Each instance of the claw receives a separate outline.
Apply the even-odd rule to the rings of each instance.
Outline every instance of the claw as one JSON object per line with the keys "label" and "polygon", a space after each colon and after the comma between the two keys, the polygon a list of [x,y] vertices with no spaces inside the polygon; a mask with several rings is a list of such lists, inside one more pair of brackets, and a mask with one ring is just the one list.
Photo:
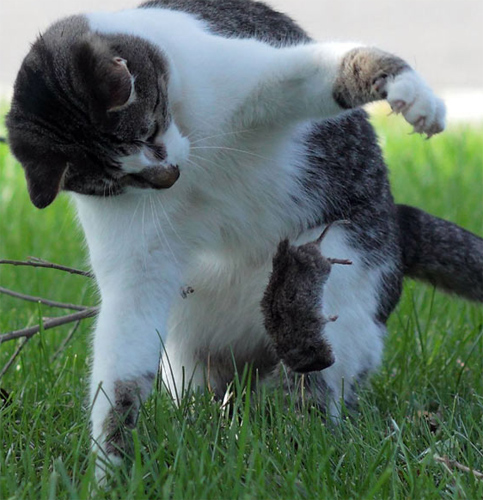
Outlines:
{"label": "claw", "polygon": [[398,100],[391,104],[391,108],[394,113],[397,114],[401,113],[407,106],[407,104],[406,102],[401,100]]}
{"label": "claw", "polygon": [[417,133],[424,133],[424,129],[426,124],[426,118],[424,117],[420,117],[414,124],[414,131]]}

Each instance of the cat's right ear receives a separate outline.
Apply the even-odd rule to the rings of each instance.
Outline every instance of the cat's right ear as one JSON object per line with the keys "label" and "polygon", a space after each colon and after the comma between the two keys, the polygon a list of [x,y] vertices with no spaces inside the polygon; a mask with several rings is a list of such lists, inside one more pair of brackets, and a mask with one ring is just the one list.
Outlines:
{"label": "cat's right ear", "polygon": [[23,127],[19,127],[19,118],[12,118],[12,110],[7,117],[7,123],[9,127],[9,136],[8,140],[11,151],[23,167],[27,183],[28,192],[32,202],[37,208],[42,209],[48,206],[53,202],[63,186],[64,177],[68,167],[67,157],[61,153],[53,151],[46,145],[44,140],[36,134],[32,134]]}
{"label": "cat's right ear", "polygon": [[91,105],[91,110],[95,119],[102,120],[106,118],[107,113],[121,110],[130,105],[135,99],[134,79],[129,70],[127,61],[112,51],[108,43],[98,36],[92,36],[79,42],[74,48],[74,63],[77,69],[79,77],[83,83],[84,88]]}
{"label": "cat's right ear", "polygon": [[43,163],[35,162],[23,162],[22,165],[24,169],[26,178],[29,195],[32,202],[37,208],[42,209],[51,204],[55,199],[62,187],[63,178],[67,169],[67,163],[59,158],[43,158],[39,161]]}

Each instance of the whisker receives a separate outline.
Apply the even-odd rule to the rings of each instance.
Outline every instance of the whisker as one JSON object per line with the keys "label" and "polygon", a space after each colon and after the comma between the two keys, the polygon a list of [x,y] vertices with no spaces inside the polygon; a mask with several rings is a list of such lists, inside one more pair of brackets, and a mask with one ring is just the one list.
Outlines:
{"label": "whisker", "polygon": [[191,148],[192,150],[207,149],[216,149],[224,151],[230,151],[243,153],[252,156],[268,161],[273,162],[274,160],[257,154],[252,152],[235,148],[226,147],[208,146],[199,146]]}
{"label": "whisker", "polygon": [[162,201],[160,197],[156,197],[154,201],[157,201],[160,206],[167,221],[171,229],[177,238],[182,242],[183,240],[177,231],[172,223],[168,213],[167,212]]}
{"label": "whisker", "polygon": [[[203,122],[207,129],[211,129],[215,127],[217,125],[214,123],[210,123],[206,118],[202,118],[202,114],[195,114],[195,116],[193,116],[194,121],[198,121]],[[186,136],[188,139],[194,135],[198,134],[204,131],[202,130],[204,129],[195,129]]]}
{"label": "whisker", "polygon": [[152,196],[148,196],[150,201],[153,220],[154,227],[157,234],[161,242],[161,237],[164,241],[164,243],[172,257],[176,265],[177,273],[181,277],[180,268],[180,264],[171,246],[167,237],[164,232],[163,228],[161,224],[156,224],[160,222],[157,217],[157,214]]}
{"label": "whisker", "polygon": [[146,197],[143,196],[143,210],[142,215],[141,230],[142,240],[141,244],[142,248],[143,249],[142,254],[144,258],[144,270],[146,271],[148,266],[147,265],[147,248],[145,232],[145,227],[146,205]]}
{"label": "whisker", "polygon": [[143,199],[142,195],[141,197],[139,197],[138,201],[132,215],[131,220],[128,226],[128,232],[131,232],[134,222],[135,217]]}
{"label": "whisker", "polygon": [[248,128],[250,129],[245,129],[229,132],[213,135],[204,137],[191,142],[191,144],[196,144],[203,141],[216,138],[221,137],[240,134],[246,132],[252,132],[256,130],[256,128]]}
{"label": "whisker", "polygon": [[[202,169],[202,166],[193,161],[188,158],[186,160],[189,164],[193,165],[196,169]],[[193,156],[195,158],[199,158],[204,159],[195,155],[190,155]]]}
{"label": "whisker", "polygon": [[[219,163],[216,162],[208,158],[204,158],[204,157],[198,155],[190,154],[190,156],[194,158],[202,161],[206,161],[211,163],[219,167]],[[187,161],[191,163],[197,167],[198,168],[203,169],[202,165],[195,163],[191,160],[188,159]]]}

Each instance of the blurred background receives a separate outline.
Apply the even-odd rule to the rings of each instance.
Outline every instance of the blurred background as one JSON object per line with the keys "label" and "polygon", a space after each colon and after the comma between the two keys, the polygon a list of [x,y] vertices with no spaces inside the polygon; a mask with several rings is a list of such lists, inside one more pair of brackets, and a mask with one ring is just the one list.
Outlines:
{"label": "blurred background", "polygon": [[[314,37],[320,40],[352,40],[372,44],[398,54],[412,64],[447,101],[451,120],[483,120],[483,0],[268,0],[267,3],[291,16]],[[133,7],[141,3],[135,0],[0,0],[0,91],[3,97],[8,96],[22,59],[28,51],[30,42],[52,22],[65,15],[96,10],[114,10]]]}

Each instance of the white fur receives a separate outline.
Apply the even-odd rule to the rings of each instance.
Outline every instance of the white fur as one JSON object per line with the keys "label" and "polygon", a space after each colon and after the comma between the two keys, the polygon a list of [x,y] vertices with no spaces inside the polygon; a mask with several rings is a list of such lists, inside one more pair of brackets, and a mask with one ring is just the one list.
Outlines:
{"label": "white fur", "polygon": [[394,78],[388,80],[386,84],[387,100],[396,113],[402,113],[406,120],[415,127],[415,131],[421,133],[425,133],[429,136],[441,132],[445,127],[445,119],[446,111],[445,106],[442,100],[434,96],[432,90],[421,77],[415,71],[408,70],[403,72]]}
{"label": "white fur", "polygon": [[[306,219],[303,209],[292,202],[294,195],[303,196],[297,180],[300,157],[298,138],[305,134],[310,118],[322,118],[342,111],[332,98],[332,88],[341,58],[354,44],[313,44],[277,49],[255,40],[227,39],[209,34],[203,23],[186,14],[160,9],[139,9],[114,13],[98,13],[87,16],[92,29],[105,33],[125,33],[140,36],[160,47],[169,59],[170,73],[168,92],[175,124],[162,139],[167,145],[170,162],[179,163],[181,177],[171,188],[160,192],[140,192],[104,199],[75,195],[80,219],[84,228],[103,303],[95,332],[91,395],[94,403],[92,415],[94,437],[103,443],[102,424],[111,403],[115,381],[130,380],[157,371],[159,358],[166,342],[165,373],[172,392],[181,390],[183,379],[203,388],[206,382],[203,366],[197,366],[196,351],[205,348],[214,352],[233,347],[242,353],[265,337],[259,303],[267,281],[276,244],[285,236],[300,242],[312,240],[316,230],[299,235],[300,222]],[[367,272],[355,251],[346,244],[343,229],[332,229],[323,244],[324,255],[354,260],[353,267],[336,266],[325,289],[324,314],[338,314],[338,321],[325,326],[337,362],[323,374],[336,399],[342,396],[344,379],[347,384],[364,369],[378,366],[382,351],[382,328],[373,322],[381,272]],[[405,114],[414,123],[413,110],[424,109],[434,125],[433,96],[409,72],[388,83],[389,99],[415,103]],[[138,157],[125,160],[124,169],[133,173],[149,165],[150,159],[141,153]],[[182,300],[179,290],[189,284],[195,292]],[[187,141],[180,134],[190,138],[189,158]]]}

